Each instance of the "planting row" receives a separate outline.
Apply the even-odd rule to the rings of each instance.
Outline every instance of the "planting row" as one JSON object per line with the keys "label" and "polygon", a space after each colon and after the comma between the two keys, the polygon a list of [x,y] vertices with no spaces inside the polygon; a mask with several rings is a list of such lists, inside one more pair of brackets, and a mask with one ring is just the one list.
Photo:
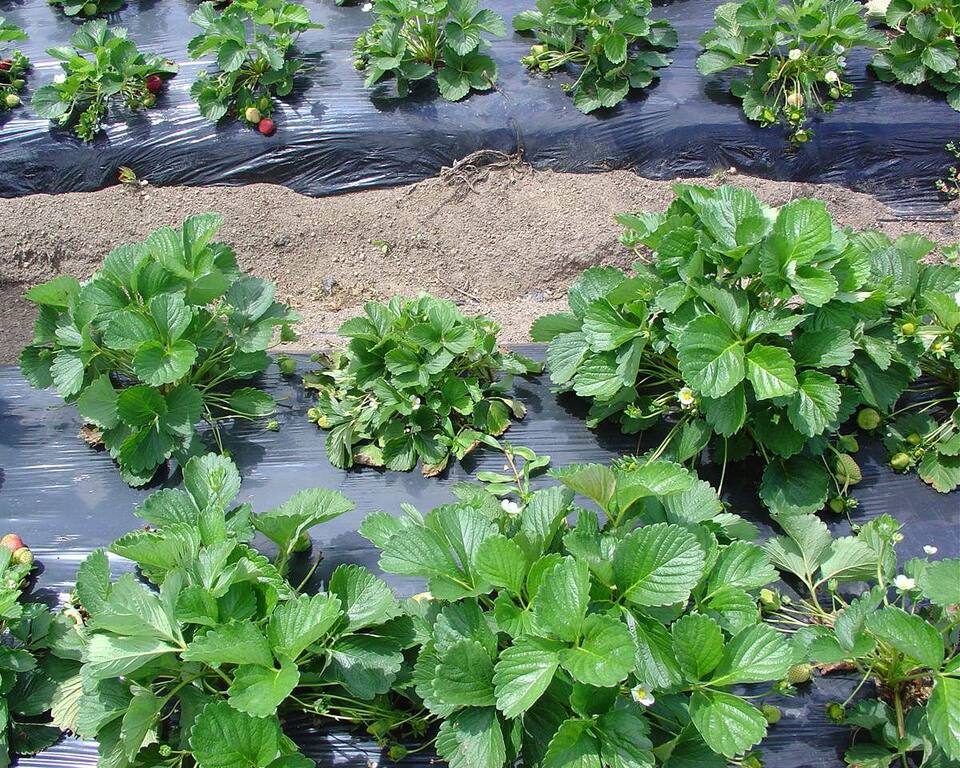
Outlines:
{"label": "planting row", "polygon": [[[860,431],[882,435],[895,471],[914,471],[941,493],[960,485],[960,436],[956,398],[960,383],[960,249],[908,234],[893,242],[878,232],[835,228],[824,203],[803,198],[772,209],[745,189],[678,184],[667,212],[621,214],[622,242],[639,257],[629,273],[610,267],[589,267],[569,290],[570,311],[537,319],[530,332],[534,341],[549,342],[545,366],[558,392],[571,392],[589,402],[588,425],[612,420],[627,434],[652,430],[656,455],[695,468],[699,462],[763,462],[760,498],[775,515],[813,513],[828,505],[839,513],[856,503],[847,492],[861,477],[855,457]],[[161,228],[142,242],[116,248],[89,281],[63,276],[31,288],[25,296],[39,308],[34,340],[21,354],[21,370],[32,386],[54,388],[89,423],[88,439],[106,446],[130,485],[144,486],[171,457],[181,463],[208,450],[195,428],[205,420],[218,447],[221,418],[269,419],[276,405],[255,383],[255,377],[271,366],[270,346],[296,339],[297,313],[275,299],[272,283],[240,273],[231,247],[214,240],[222,217],[207,214],[188,218],[181,229]],[[318,367],[303,378],[317,402],[305,416],[326,430],[326,456],[338,468],[359,464],[404,471],[419,465],[429,477],[483,444],[494,447],[513,419],[524,418],[526,406],[512,394],[511,376],[539,374],[540,363],[497,348],[497,325],[487,318],[466,316],[451,302],[426,296],[365,305],[364,313],[340,327],[348,346],[314,357]],[[280,371],[292,375],[296,365],[281,354]]]}
{"label": "planting row", "polygon": [[[854,0],[748,0],[718,6],[714,28],[702,35],[698,68],[705,77],[733,69],[742,75],[729,83],[732,94],[742,100],[745,116],[765,126],[784,124],[794,142],[808,141],[810,117],[817,111],[829,112],[854,90],[846,78],[847,55],[857,47],[877,50],[871,67],[880,80],[936,89],[960,112],[960,8],[956,0],[894,0],[882,8],[864,6]],[[563,85],[582,112],[614,107],[633,90],[647,88],[670,61],[666,53],[678,44],[677,34],[667,21],[650,19],[651,0],[547,0],[513,18],[514,29],[537,39],[521,63],[534,72],[571,71],[576,81]],[[230,114],[267,134],[274,132],[274,99],[291,93],[295,76],[307,70],[295,47],[301,34],[316,27],[304,6],[282,0],[236,0],[224,6],[205,1],[190,18],[201,31],[186,46],[191,58],[215,58],[216,71],[201,74],[190,89],[203,116],[216,123]],[[365,73],[368,88],[391,78],[401,98],[419,81],[433,77],[443,98],[455,101],[495,86],[498,68],[489,54],[489,38],[506,34],[504,19],[472,0],[380,0],[363,8],[372,12],[373,22],[354,44],[355,67]],[[97,136],[112,104],[134,109],[154,107],[165,78],[177,74],[174,63],[141,53],[124,31],[93,20],[84,24],[66,45],[48,50],[64,70],[55,83],[38,88],[31,103],[36,114],[73,129],[86,142]],[[1,109],[18,107],[30,63],[16,51],[0,63]],[[119,0],[62,1],[67,13],[89,15],[115,11]],[[0,42],[22,39],[25,33],[0,19]],[[882,23],[877,29],[865,23],[869,12]]]}
{"label": "planting row", "polygon": [[[401,602],[386,583],[360,565],[340,564],[320,589],[308,587],[322,553],[312,551],[310,530],[353,508],[337,491],[303,490],[276,509],[258,512],[234,503],[242,479],[230,460],[213,454],[194,457],[183,467],[184,488],[157,491],[135,511],[146,524],[114,541],[108,551],[135,562],[140,573],[112,577],[106,552],[97,549],[79,566],[75,588],[58,611],[18,599],[31,557],[17,536],[6,536],[0,549],[5,645],[0,649],[5,752],[28,754],[47,748],[67,732],[98,741],[101,765],[116,768],[314,768],[281,726],[290,715],[313,717],[320,726],[359,727],[380,744],[390,762],[429,747],[453,768],[501,768],[518,763],[546,768],[762,765],[761,741],[782,716],[773,700],[800,694],[815,675],[847,670],[860,682],[845,701],[832,701],[818,717],[856,732],[843,758],[850,766],[948,765],[960,758],[960,655],[957,648],[960,560],[921,558],[898,563],[895,548],[902,536],[898,522],[884,514],[859,528],[855,536],[832,538],[825,524],[809,513],[780,518],[782,533],[758,545],[756,527],[726,510],[715,490],[680,465],[661,459],[566,467],[551,472],[559,484],[533,491],[529,481],[549,460],[504,444],[511,479],[457,485],[455,501],[423,514],[405,504],[401,516],[374,511],[359,530],[379,551],[380,570],[423,580],[429,590]],[[594,508],[574,506],[574,493],[590,498]]]}

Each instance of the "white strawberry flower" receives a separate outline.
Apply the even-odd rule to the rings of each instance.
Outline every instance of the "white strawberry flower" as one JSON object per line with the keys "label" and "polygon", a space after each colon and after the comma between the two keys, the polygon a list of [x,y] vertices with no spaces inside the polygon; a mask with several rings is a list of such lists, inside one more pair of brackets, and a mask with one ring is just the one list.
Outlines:
{"label": "white strawberry flower", "polygon": [[960,290],[958,290],[954,295],[954,300],[959,306],[960,304]]}
{"label": "white strawberry flower", "polygon": [[865,7],[867,16],[885,16],[891,0],[868,0]]}
{"label": "white strawberry flower", "polygon": [[685,386],[678,391],[677,397],[682,409],[690,409],[695,403],[695,396],[693,390],[689,387]]}
{"label": "white strawberry flower", "polygon": [[931,545],[924,545],[923,550],[928,556],[935,555],[938,551],[938,547]]}
{"label": "white strawberry flower", "polygon": [[824,78],[826,82],[831,83],[839,83],[839,76],[835,71],[831,70],[825,73]]}
{"label": "white strawberry flower", "polygon": [[895,587],[902,592],[906,592],[915,588],[916,584],[915,580],[903,574],[898,574],[894,580]]}
{"label": "white strawberry flower", "polygon": [[789,51],[788,56],[791,61],[797,61],[803,56],[803,52],[800,48],[794,48]]}
{"label": "white strawberry flower", "polygon": [[55,75],[52,81],[57,84],[61,84],[65,82],[66,78],[66,74],[61,72]]}
{"label": "white strawberry flower", "polygon": [[655,703],[655,699],[651,692],[641,685],[637,685],[631,689],[630,693],[633,701],[646,707],[650,707]]}
{"label": "white strawberry flower", "polygon": [[507,499],[501,500],[501,507],[505,513],[511,516],[516,516],[520,514],[520,509],[519,505],[512,501]]}
{"label": "white strawberry flower", "polygon": [[372,9],[373,5],[370,2],[364,3],[360,10],[365,13],[369,13]]}

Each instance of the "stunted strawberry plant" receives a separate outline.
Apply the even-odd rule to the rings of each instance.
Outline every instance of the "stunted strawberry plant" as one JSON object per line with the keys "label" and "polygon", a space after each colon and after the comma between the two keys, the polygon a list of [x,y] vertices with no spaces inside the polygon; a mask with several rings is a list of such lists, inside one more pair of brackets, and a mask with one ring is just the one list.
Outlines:
{"label": "stunted strawberry plant", "polygon": [[[136,512],[148,525],[116,540],[109,550],[136,563],[146,585],[129,572],[113,580],[105,551],[95,551],[80,565],[75,594],[85,622],[75,632],[83,666],[72,692],[72,718],[61,725],[99,743],[101,765],[153,768],[158,766],[307,768],[313,764],[282,731],[280,716],[289,711],[314,713],[337,723],[367,724],[381,740],[392,727],[415,719],[415,706],[400,714],[392,701],[405,698],[394,690],[404,658],[405,634],[397,622],[401,609],[387,585],[359,566],[343,564],[334,571],[325,590],[311,595],[302,590],[312,571],[302,579],[292,578],[290,552],[310,549],[309,530],[352,509],[352,503],[336,491],[305,489],[274,510],[254,514],[248,505],[233,506],[241,476],[230,460],[211,454],[191,459],[184,469],[185,490],[162,490],[147,498]],[[256,531],[264,535],[278,554],[268,558],[250,545]]]}
{"label": "stunted strawberry plant", "polygon": [[29,59],[18,50],[14,50],[11,54],[7,55],[7,43],[28,39],[26,33],[18,26],[0,17],[0,75],[0,114],[18,107],[21,103],[20,93],[25,86],[25,77],[30,65]]}
{"label": "stunted strawberry plant", "polygon": [[164,86],[164,77],[174,75],[178,70],[177,64],[159,57],[142,54],[123,28],[109,28],[103,19],[85,23],[70,39],[70,45],[48,49],[47,53],[60,62],[63,72],[53,83],[40,87],[32,96],[31,107],[41,117],[52,120],[60,127],[70,126],[82,141],[91,141],[102,131],[104,122],[112,112],[120,107],[132,111],[153,107]]}
{"label": "stunted strawberry plant", "polygon": [[508,429],[512,419],[524,417],[527,408],[511,394],[511,376],[540,372],[540,363],[497,348],[498,324],[484,316],[465,317],[452,302],[425,295],[411,301],[396,297],[386,304],[371,302],[364,306],[365,315],[349,320],[339,328],[340,335],[351,339],[347,349],[316,357],[322,368],[304,378],[305,386],[319,396],[308,417],[327,431],[326,453],[333,466],[348,467],[357,464],[406,471],[421,463],[425,476],[440,474],[453,456],[459,460],[482,443],[497,446],[496,438]]}
{"label": "stunted strawberry plant", "polygon": [[923,238],[907,236],[892,242],[878,234],[872,234],[882,257],[877,278],[885,282],[900,300],[896,309],[896,337],[916,360],[924,377],[913,383],[896,404],[881,413],[875,413],[862,427],[880,433],[889,452],[891,467],[900,472],[915,470],[922,479],[940,492],[954,491],[960,484],[960,333],[960,268],[956,263],[959,248],[945,249],[954,263],[918,263],[919,259],[934,250],[935,244]]}
{"label": "stunted strawberry plant", "polygon": [[[744,758],[765,735],[770,714],[733,691],[733,685],[779,681],[789,670],[793,652],[784,636],[759,621],[758,592],[777,576],[761,547],[741,538],[756,533],[753,527],[723,510],[715,491],[677,464],[649,459],[627,469],[585,464],[556,472],[563,485],[526,493],[521,480],[516,489],[517,501],[498,499],[481,487],[457,486],[458,501],[422,515],[407,506],[403,518],[375,512],[361,526],[360,533],[382,550],[379,566],[388,573],[425,579],[428,592],[410,606],[421,642],[410,684],[440,726],[434,748],[451,765],[497,768],[515,764],[557,766],[573,761],[590,766],[725,765],[727,759]],[[574,508],[574,492],[592,499],[598,509]]]}
{"label": "stunted strawberry plant", "polygon": [[33,555],[17,534],[7,534],[0,542],[0,765],[9,766],[19,756],[36,754],[57,742],[62,736],[61,729],[51,722],[50,710],[59,705],[59,695],[63,685],[74,679],[79,666],[72,651],[61,639],[73,625],[68,617],[52,614],[43,603],[25,601],[23,593],[34,566]]}
{"label": "stunted strawberry plant", "polygon": [[144,485],[171,456],[182,463],[204,447],[196,426],[206,420],[218,445],[220,441],[217,420],[224,417],[253,419],[273,413],[275,400],[259,388],[235,385],[260,374],[272,363],[267,351],[279,331],[282,340],[296,338],[290,326],[300,318],[285,305],[274,300],[274,287],[270,282],[240,274],[232,248],[213,240],[223,220],[217,213],[186,218],[182,229],[160,228],[141,243],[118,246],[104,260],[103,267],[85,282],[66,275],[31,288],[25,296],[40,309],[32,342],[20,355],[21,372],[35,388],[53,387],[66,402],[75,404],[81,417],[92,427],[87,437],[103,444],[117,462],[124,480],[132,485]]}
{"label": "stunted strawberry plant", "polygon": [[891,32],[889,41],[877,54],[872,63],[872,68],[880,79],[886,82],[896,82],[908,86],[928,85],[944,94],[948,103],[954,109],[960,112],[960,51],[957,40],[960,35],[960,0],[892,0],[886,7],[883,20]]}
{"label": "stunted strawberry plant", "polygon": [[191,93],[205,118],[216,123],[229,114],[248,123],[264,135],[270,135],[275,130],[274,99],[289,95],[293,89],[295,76],[304,69],[303,61],[296,56],[296,43],[305,31],[323,28],[310,20],[309,12],[303,5],[282,0],[235,0],[222,10],[218,10],[213,2],[203,2],[190,18],[202,31],[188,43],[189,54],[194,59],[214,54],[217,62],[217,71],[213,73],[201,72],[191,88]]}
{"label": "stunted strawberry plant", "polygon": [[806,142],[810,136],[809,120],[818,111],[831,113],[839,99],[851,96],[854,88],[846,79],[847,54],[854,47],[878,48],[884,44],[886,37],[866,25],[862,4],[853,0],[748,0],[718,5],[715,14],[715,27],[704,34],[700,41],[705,51],[697,60],[698,70],[705,76],[733,69],[746,73],[745,77],[731,80],[730,92],[742,101],[744,115],[765,127],[785,122],[792,142]]}
{"label": "stunted strawberry plant", "polygon": [[[945,766],[960,760],[960,660],[957,608],[960,603],[960,559],[911,559],[899,566],[895,548],[902,537],[899,522],[884,514],[859,528],[855,536],[832,538],[825,525],[814,516],[804,515],[779,521],[787,534],[770,540],[765,549],[788,583],[798,585],[802,598],[784,605],[779,597],[768,620],[793,633],[793,646],[806,668],[799,678],[808,678],[814,667],[827,674],[834,670],[852,670],[860,680],[846,701],[829,703],[825,714],[834,722],[851,726],[857,732],[843,758],[849,766]],[[937,553],[937,546],[925,546],[928,556]]]}
{"label": "stunted strawberry plant", "polygon": [[414,83],[435,75],[440,95],[449,101],[458,101],[473,91],[485,91],[494,87],[498,74],[496,63],[486,52],[489,45],[483,35],[502,36],[507,32],[501,16],[486,8],[479,8],[476,0],[375,0],[372,9],[374,20],[370,27],[361,34],[354,46],[355,67],[365,73],[365,85],[370,88],[388,77],[393,78],[398,96],[406,97]]}
{"label": "stunted strawberry plant", "polygon": [[86,17],[91,17],[115,12],[123,6],[125,0],[49,0],[50,4],[62,7],[64,13],[69,17],[81,16]]}
{"label": "stunted strawberry plant", "polygon": [[[916,352],[899,339],[892,309],[902,302],[894,280],[880,280],[888,266],[887,254],[873,234],[836,229],[823,202],[801,198],[776,209],[764,205],[747,190],[677,184],[675,199],[666,212],[618,216],[625,229],[624,242],[641,256],[629,274],[610,267],[590,267],[569,290],[570,312],[541,318],[531,329],[534,340],[550,342],[546,365],[557,388],[590,399],[589,425],[614,418],[625,432],[641,432],[667,419],[667,432],[656,452],[695,466],[709,445],[709,456],[722,465],[750,457],[764,468],[759,497],[775,515],[813,513],[832,498],[831,506],[843,512],[847,488],[861,479],[851,435],[835,442],[835,434],[860,406],[889,410],[915,378]],[[913,266],[921,253],[912,251]]]}
{"label": "stunted strawberry plant", "polygon": [[585,113],[615,106],[626,98],[631,89],[641,89],[650,85],[657,76],[657,69],[668,66],[671,60],[663,53],[677,46],[677,33],[667,21],[649,19],[653,3],[649,0],[538,0],[536,10],[522,12],[513,17],[514,30],[523,33],[532,33],[538,41],[520,62],[532,70],[545,73],[570,69],[578,76],[572,85],[564,84],[562,88],[572,94],[576,108]]}

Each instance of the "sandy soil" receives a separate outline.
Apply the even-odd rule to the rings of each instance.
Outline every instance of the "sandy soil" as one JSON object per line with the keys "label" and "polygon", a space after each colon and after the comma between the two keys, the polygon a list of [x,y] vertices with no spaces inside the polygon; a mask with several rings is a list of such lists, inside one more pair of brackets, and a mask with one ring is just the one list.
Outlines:
{"label": "sandy soil", "polygon": [[[141,239],[160,225],[177,225],[188,214],[217,210],[226,220],[219,239],[235,247],[243,269],[276,282],[279,296],[300,310],[305,318],[300,346],[311,349],[328,343],[337,326],[368,299],[427,291],[459,301],[466,311],[487,313],[503,324],[503,342],[526,342],[529,325],[536,316],[565,309],[565,290],[585,267],[595,264],[629,265],[632,256],[618,243],[619,228],[611,217],[622,210],[664,210],[671,198],[669,182],[647,180],[625,171],[586,175],[534,172],[524,165],[490,172],[470,184],[437,177],[408,187],[360,192],[319,199],[302,196],[283,187],[268,185],[193,188],[113,187],[98,192],[0,199],[0,363],[11,363],[29,340],[34,311],[21,295],[28,286],[66,272],[82,278],[91,274],[114,245]],[[779,205],[795,197],[816,197],[826,201],[837,222],[858,228],[877,227],[892,236],[915,230],[943,244],[960,239],[958,217],[939,222],[900,221],[889,209],[869,196],[834,187],[776,182],[731,175],[700,182],[748,186],[769,204]]]}

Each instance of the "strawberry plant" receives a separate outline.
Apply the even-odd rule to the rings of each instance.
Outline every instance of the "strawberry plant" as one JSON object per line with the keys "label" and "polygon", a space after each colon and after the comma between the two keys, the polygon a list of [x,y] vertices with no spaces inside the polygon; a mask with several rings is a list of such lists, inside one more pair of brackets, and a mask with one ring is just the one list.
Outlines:
{"label": "strawberry plant", "polygon": [[311,22],[308,10],[302,5],[282,0],[236,0],[220,12],[212,2],[203,2],[190,18],[202,31],[188,43],[189,55],[195,59],[214,53],[217,61],[217,71],[212,74],[201,72],[190,90],[205,118],[216,123],[229,113],[254,127],[263,135],[270,135],[276,127],[273,119],[274,97],[285,97],[292,91],[295,76],[303,69],[303,63],[295,54],[295,46],[301,34],[312,29],[321,29],[322,25]]}
{"label": "strawberry plant", "polygon": [[922,238],[906,237],[892,243],[875,232],[878,247],[884,248],[886,280],[895,285],[901,300],[897,307],[896,332],[903,345],[910,349],[925,377],[912,385],[894,407],[879,414],[865,427],[879,431],[890,454],[890,464],[896,471],[905,472],[915,469],[921,478],[940,492],[954,491],[960,484],[960,330],[960,268],[956,264],[957,246],[944,250],[953,256],[954,263],[917,263],[935,247],[933,243]]}
{"label": "strawberry plant", "polygon": [[375,0],[372,9],[374,20],[370,27],[361,34],[354,46],[355,67],[366,74],[365,87],[371,87],[387,77],[393,76],[399,97],[407,96],[413,83],[435,75],[440,95],[449,101],[458,101],[473,91],[484,91],[493,88],[497,78],[497,65],[485,51],[490,46],[482,35],[503,36],[506,32],[505,23],[499,15],[488,9],[478,8],[476,0]]}
{"label": "strawberry plant", "polygon": [[538,0],[537,10],[522,12],[513,18],[514,30],[532,33],[538,41],[521,62],[533,71],[547,72],[575,67],[580,69],[574,84],[561,86],[572,95],[577,108],[585,114],[601,108],[614,107],[625,98],[631,89],[645,89],[657,76],[656,69],[668,66],[671,60],[662,52],[677,47],[677,33],[666,20],[649,20],[652,0],[615,0],[611,2],[592,0]]}
{"label": "strawberry plant", "polygon": [[[748,753],[766,734],[768,718],[755,704],[730,690],[735,684],[777,681],[787,673],[793,654],[783,635],[759,622],[758,592],[776,576],[761,547],[739,538],[756,530],[723,510],[715,491],[677,464],[649,460],[628,469],[584,464],[557,472],[562,485],[520,495],[520,503],[498,499],[481,488],[457,487],[459,500],[422,515],[407,506],[404,518],[375,512],[362,523],[360,533],[381,549],[380,568],[389,573],[425,579],[429,591],[410,605],[421,642],[410,684],[439,725],[435,749],[451,765],[497,768],[514,764],[560,766],[575,758],[580,766],[651,766],[673,762],[715,766]],[[599,510],[573,508],[574,491],[594,500]]]}
{"label": "strawberry plant", "polygon": [[625,432],[642,432],[666,418],[669,428],[656,453],[694,466],[705,448],[725,470],[728,462],[756,455],[764,468],[760,497],[773,514],[786,515],[817,511],[832,497],[831,506],[844,510],[846,490],[860,479],[851,435],[835,443],[832,437],[860,405],[889,410],[916,376],[915,350],[898,339],[891,309],[901,301],[894,281],[881,282],[879,276],[890,273],[888,255],[874,234],[837,230],[823,202],[801,199],[772,210],[744,189],[677,184],[675,200],[664,214],[642,213],[617,217],[625,227],[624,242],[641,256],[630,275],[611,267],[590,267],[569,290],[570,312],[538,319],[531,332],[535,341],[549,341],[546,366],[557,389],[591,399],[588,425],[615,418]]}
{"label": "strawberry plant", "polygon": [[20,93],[25,86],[25,75],[30,66],[29,59],[17,49],[7,57],[5,43],[27,39],[26,33],[19,27],[0,16],[0,55],[4,55],[0,60],[0,114],[18,107],[21,103]]}
{"label": "strawberry plant", "polygon": [[960,112],[960,50],[956,39],[960,36],[960,0],[892,0],[886,8],[884,22],[891,31],[890,41],[877,53],[872,63],[873,70],[881,80],[911,86],[927,85],[945,94],[948,105]]}
{"label": "strawberry plant", "polygon": [[67,617],[52,614],[43,603],[23,601],[24,585],[34,567],[32,554],[17,534],[7,534],[0,542],[0,663],[0,766],[9,766],[16,755],[32,755],[56,743],[62,735],[60,728],[51,723],[50,710],[57,705],[61,685],[74,678],[78,666],[71,653],[57,640],[73,625]]}
{"label": "strawberry plant", "polygon": [[524,418],[526,407],[510,394],[512,374],[539,373],[541,365],[519,355],[498,350],[496,340],[499,326],[487,317],[465,317],[452,302],[424,295],[415,300],[393,299],[387,304],[371,302],[364,306],[365,314],[343,323],[338,333],[350,339],[347,349],[316,357],[322,368],[304,378],[305,387],[318,393],[317,403],[307,416],[328,432],[325,450],[332,465],[346,468],[358,464],[407,471],[422,461],[423,474],[433,476],[444,470],[453,455],[460,460],[482,442],[497,447],[496,437],[508,430],[512,418]]}
{"label": "strawberry plant", "polygon": [[936,180],[935,185],[938,191],[949,199],[960,200],[960,140],[949,142],[945,148],[955,160],[948,168],[944,177]]}
{"label": "strawberry plant", "polygon": [[275,301],[272,283],[239,273],[234,252],[227,245],[212,241],[223,220],[217,213],[188,217],[180,230],[163,227],[141,243],[119,246],[106,257],[102,268],[84,283],[65,275],[29,289],[25,297],[39,307],[33,342],[21,353],[20,364],[24,377],[36,388],[54,387],[66,402],[72,403],[116,461],[125,481],[133,485],[145,485],[171,456],[182,462],[203,448],[195,427],[206,419],[219,446],[218,418],[226,417],[251,419],[271,414],[276,406],[272,397],[257,388],[233,386],[263,372],[272,363],[267,351],[279,327],[282,341],[296,338],[289,326],[300,318],[285,305]]}
{"label": "strawberry plant", "polygon": [[715,26],[700,38],[705,51],[697,60],[698,71],[707,76],[735,68],[745,71],[747,77],[731,81],[730,92],[741,100],[745,116],[765,127],[785,122],[793,142],[806,142],[812,133],[806,124],[815,111],[832,112],[838,99],[852,96],[853,87],[845,78],[847,53],[853,47],[879,48],[885,42],[885,37],[865,24],[862,5],[854,0],[791,0],[781,3],[776,0],[748,0],[738,3],[723,3],[715,11]]}
{"label": "strawberry plant", "polygon": [[57,5],[61,6],[65,14],[69,17],[79,16],[90,17],[112,13],[118,10],[122,7],[124,0],[49,0],[51,5]]}
{"label": "strawberry plant", "polygon": [[87,142],[92,141],[102,129],[112,105],[121,104],[130,111],[153,107],[164,83],[163,77],[174,75],[178,70],[177,65],[158,56],[148,56],[140,52],[134,42],[128,39],[126,29],[108,27],[104,20],[86,22],[70,39],[70,45],[48,49],[47,53],[60,62],[63,73],[54,83],[41,87],[34,93],[31,104],[33,109],[40,117],[52,120],[59,126],[71,126],[78,137]]}
{"label": "strawberry plant", "polygon": [[[333,573],[325,590],[313,595],[301,591],[312,573],[291,582],[291,552],[310,548],[309,530],[350,510],[354,505],[337,491],[304,489],[276,509],[255,515],[246,503],[233,507],[241,476],[230,460],[210,454],[191,459],[184,468],[184,490],[164,489],[147,498],[136,512],[148,525],[116,540],[109,550],[136,563],[147,585],[128,572],[112,581],[107,555],[98,549],[80,565],[75,592],[85,622],[76,632],[83,662],[82,685],[75,687],[72,730],[99,742],[101,764],[142,768],[159,766],[304,768],[313,765],[282,732],[278,712],[311,712],[341,723],[369,723],[380,739],[395,722],[412,720],[410,711],[401,716],[393,704],[406,642],[398,603],[387,585],[357,565],[340,565]],[[264,535],[278,553],[271,559],[250,547],[255,531]]]}
{"label": "strawberry plant", "polygon": [[[960,653],[957,636],[960,595],[960,560],[911,559],[899,567],[895,547],[902,538],[898,522],[885,514],[864,525],[853,537],[832,538],[824,523],[808,515],[780,520],[787,535],[772,539],[765,545],[772,561],[790,583],[799,585],[801,600],[777,605],[769,620],[794,633],[793,644],[802,660],[820,668],[826,674],[835,669],[854,671],[860,681],[846,701],[828,704],[827,715],[835,722],[847,724],[858,730],[855,742],[844,756],[849,766],[933,766],[953,764],[960,759]],[[806,665],[800,678],[809,678],[810,665]],[[934,555],[938,548],[928,545],[924,550]],[[862,689],[869,695],[856,699]]]}

